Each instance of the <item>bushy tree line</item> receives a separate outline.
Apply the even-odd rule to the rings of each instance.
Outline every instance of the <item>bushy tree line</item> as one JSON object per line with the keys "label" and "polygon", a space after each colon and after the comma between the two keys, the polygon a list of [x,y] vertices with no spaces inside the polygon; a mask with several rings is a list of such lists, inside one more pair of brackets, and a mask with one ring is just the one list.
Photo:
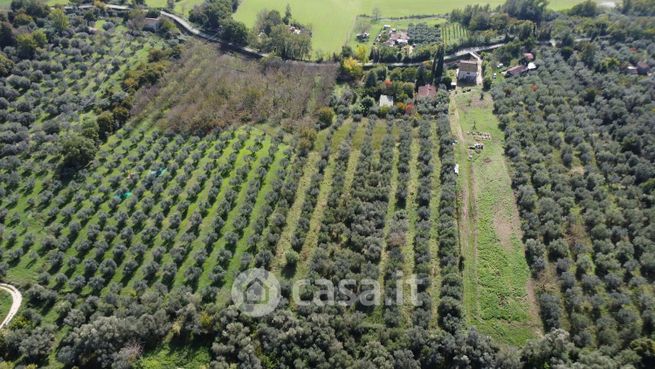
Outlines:
{"label": "bushy tree line", "polygon": [[256,23],[253,29],[252,41],[255,46],[265,52],[270,52],[285,59],[303,59],[309,56],[312,50],[311,41],[311,29],[308,28],[294,21],[291,17],[290,10],[287,10],[287,15],[283,18],[277,10],[263,10],[258,14]]}
{"label": "bushy tree line", "polygon": [[419,122],[419,132],[418,175],[418,184],[415,203],[417,219],[414,239],[412,244],[414,252],[414,273],[417,279],[417,301],[419,306],[415,307],[413,319],[414,326],[419,326],[428,330],[432,314],[431,281],[433,266],[430,245],[431,231],[433,227],[431,215],[431,204],[433,188],[433,174],[434,167],[432,135],[437,133],[432,121],[424,120]]}

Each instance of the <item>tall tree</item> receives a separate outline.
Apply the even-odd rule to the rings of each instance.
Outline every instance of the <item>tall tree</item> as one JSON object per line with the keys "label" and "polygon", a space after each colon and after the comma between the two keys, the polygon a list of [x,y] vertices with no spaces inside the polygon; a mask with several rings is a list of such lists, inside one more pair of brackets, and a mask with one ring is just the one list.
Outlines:
{"label": "tall tree", "polygon": [[60,33],[67,29],[69,25],[68,18],[61,9],[53,9],[50,14],[49,17],[52,23],[55,30]]}
{"label": "tall tree", "polygon": [[287,2],[285,13],[285,15],[283,19],[283,22],[288,25],[290,24],[292,17],[291,8],[289,4]]}
{"label": "tall tree", "polygon": [[375,22],[379,21],[381,17],[381,13],[380,9],[376,7],[372,11],[372,16]]}
{"label": "tall tree", "polygon": [[422,86],[428,83],[429,83],[429,74],[424,64],[422,64],[418,67],[416,75],[416,85],[417,87]]}
{"label": "tall tree", "polygon": [[0,47],[12,46],[16,44],[16,37],[13,31],[11,24],[7,22],[2,22],[0,25]]}
{"label": "tall tree", "polygon": [[443,46],[444,45],[440,45],[435,55],[433,62],[433,81],[435,85],[438,85],[441,81],[443,75],[445,50]]}

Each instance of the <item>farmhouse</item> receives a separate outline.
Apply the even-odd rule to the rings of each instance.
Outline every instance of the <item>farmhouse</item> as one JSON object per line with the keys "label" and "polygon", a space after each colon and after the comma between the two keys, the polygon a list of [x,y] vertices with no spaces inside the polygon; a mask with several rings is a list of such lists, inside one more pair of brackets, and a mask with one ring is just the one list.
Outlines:
{"label": "farmhouse", "polygon": [[436,97],[437,93],[437,91],[436,87],[430,84],[422,86],[418,87],[418,92],[416,98],[417,100],[421,99],[432,98]]}
{"label": "farmhouse", "polygon": [[407,32],[405,31],[398,31],[394,29],[392,29],[389,33],[389,37],[388,39],[384,44],[391,47],[396,46],[403,46],[408,45],[409,41],[409,37]]}
{"label": "farmhouse", "polygon": [[382,107],[393,107],[394,101],[393,97],[391,96],[385,95],[381,95],[379,101],[379,106]]}
{"label": "farmhouse", "polygon": [[459,67],[457,71],[457,80],[460,81],[475,82],[478,72],[478,63],[475,61],[459,61]]}

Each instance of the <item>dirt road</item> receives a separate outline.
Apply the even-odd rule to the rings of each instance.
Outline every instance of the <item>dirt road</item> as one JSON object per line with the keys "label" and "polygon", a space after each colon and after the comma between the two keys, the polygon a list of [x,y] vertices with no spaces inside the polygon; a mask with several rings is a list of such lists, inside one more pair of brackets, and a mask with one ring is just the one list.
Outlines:
{"label": "dirt road", "polygon": [[4,290],[10,293],[12,297],[12,304],[9,311],[7,315],[0,325],[0,330],[4,327],[9,324],[18,311],[21,305],[22,301],[22,294],[13,286],[8,284],[0,283],[0,289]]}

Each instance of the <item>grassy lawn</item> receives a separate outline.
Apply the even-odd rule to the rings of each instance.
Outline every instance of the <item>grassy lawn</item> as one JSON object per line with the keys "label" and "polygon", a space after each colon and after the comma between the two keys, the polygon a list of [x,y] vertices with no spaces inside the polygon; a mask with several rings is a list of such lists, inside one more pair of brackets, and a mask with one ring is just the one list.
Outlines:
{"label": "grassy lawn", "polygon": [[[431,15],[448,13],[454,9],[480,3],[488,3],[494,6],[502,4],[505,0],[489,0],[485,1],[465,0],[460,1],[450,0],[425,0],[403,1],[381,0],[382,1],[363,0],[242,0],[236,14],[236,19],[245,22],[247,26],[252,26],[255,22],[257,13],[264,9],[275,9],[283,13],[288,3],[291,7],[293,18],[304,24],[311,25],[313,32],[313,49],[326,53],[339,52],[342,45],[350,42],[355,34],[354,28],[358,15],[365,14],[371,15],[374,8],[378,8],[383,17],[400,17],[414,15]],[[581,1],[551,0],[550,7],[554,9],[566,9]],[[161,0],[148,0],[152,1],[163,1]],[[334,12],[338,9],[338,13]]]}
{"label": "grassy lawn", "polygon": [[[513,344],[521,344],[535,336],[540,329],[539,320],[531,288],[529,270],[524,255],[524,249],[521,241],[520,224],[507,165],[503,156],[504,136],[492,111],[493,103],[488,95],[481,101],[479,88],[465,93],[458,91],[451,100],[451,123],[457,140],[456,159],[460,166],[460,228],[462,251],[465,258],[464,278],[465,282],[465,309],[470,323],[500,341]],[[491,133],[491,140],[476,140],[470,131]],[[479,154],[467,148],[477,142],[484,143],[484,148]]]}

